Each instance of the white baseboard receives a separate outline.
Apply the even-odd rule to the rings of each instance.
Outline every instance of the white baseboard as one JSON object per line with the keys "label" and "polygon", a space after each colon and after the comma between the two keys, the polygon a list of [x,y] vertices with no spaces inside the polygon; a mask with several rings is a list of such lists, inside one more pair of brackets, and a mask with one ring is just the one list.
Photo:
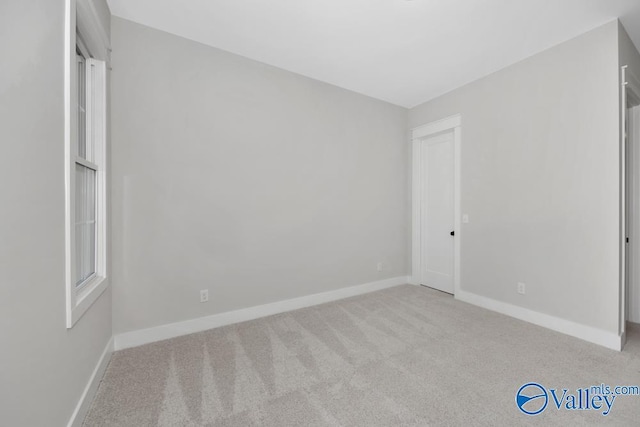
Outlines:
{"label": "white baseboard", "polygon": [[408,283],[407,275],[382,280],[316,294],[301,297],[208,316],[119,334],[115,336],[115,350],[119,350],[189,334],[223,326],[268,316],[307,307],[342,299]]}
{"label": "white baseboard", "polygon": [[458,300],[506,315],[571,336],[593,343],[615,350],[620,351],[623,344],[623,339],[620,335],[592,327],[576,323],[568,320],[542,313],[496,300],[460,290],[454,297]]}
{"label": "white baseboard", "polygon": [[100,358],[92,374],[68,423],[68,427],[81,427],[101,381],[114,349],[114,338],[111,337]]}

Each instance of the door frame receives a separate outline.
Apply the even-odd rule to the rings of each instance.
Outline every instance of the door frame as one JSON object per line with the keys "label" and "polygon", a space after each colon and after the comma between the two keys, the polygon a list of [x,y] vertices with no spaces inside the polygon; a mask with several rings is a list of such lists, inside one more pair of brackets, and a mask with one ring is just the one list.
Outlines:
{"label": "door frame", "polygon": [[[638,280],[637,276],[639,264],[636,256],[631,261],[631,265],[627,267],[627,247],[626,238],[629,237],[627,233],[627,218],[628,204],[633,204],[635,198],[640,196],[636,193],[629,198],[626,186],[627,180],[627,144],[629,138],[637,139],[637,127],[640,123],[632,118],[630,122],[634,125],[631,129],[631,135],[625,135],[627,131],[627,117],[628,101],[634,102],[635,106],[640,105],[640,82],[628,68],[625,64],[620,70],[621,84],[620,109],[620,235],[620,291],[619,295],[620,307],[619,334],[621,338],[621,348],[626,343],[626,323],[628,315],[628,302],[629,282],[634,282]],[[633,238],[630,242],[632,255],[639,248]],[[631,231],[638,232],[632,227]]]}
{"label": "door frame", "polygon": [[461,170],[461,115],[457,114],[411,129],[412,159],[412,274],[410,280],[411,284],[420,285],[423,259],[422,248],[422,213],[426,208],[426,202],[422,196],[423,192],[424,174],[421,161],[422,155],[422,141],[431,136],[445,132],[453,131],[454,155],[454,237],[453,273],[454,295],[460,292],[460,260],[462,231],[461,227],[460,194]]}

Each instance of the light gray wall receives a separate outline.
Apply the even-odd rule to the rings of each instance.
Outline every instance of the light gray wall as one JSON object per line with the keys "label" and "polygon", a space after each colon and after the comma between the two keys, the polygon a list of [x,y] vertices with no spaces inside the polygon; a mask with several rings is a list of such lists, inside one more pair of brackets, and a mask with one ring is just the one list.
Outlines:
{"label": "light gray wall", "polygon": [[[638,259],[638,242],[640,242],[640,151],[637,138],[638,132],[637,130],[630,133],[637,137],[633,142],[630,152],[632,159],[631,161],[633,165],[631,190],[636,194],[635,199],[631,201],[634,205],[635,214],[631,219],[630,228],[627,233],[631,240],[630,251],[629,256],[633,259]],[[621,23],[619,23],[619,66],[627,65],[627,74],[631,74],[638,80],[640,80],[640,55]],[[640,272],[637,264],[632,262],[628,267],[631,280],[628,285],[627,298],[628,298],[627,305],[628,308],[627,319],[633,322],[640,323]]]}
{"label": "light gray wall", "polygon": [[75,0],[78,1],[82,1],[92,3],[98,17],[101,22],[104,26],[104,30],[110,40],[111,34],[111,28],[110,24],[111,20],[111,12],[107,3],[107,0]]}
{"label": "light gray wall", "polygon": [[[461,209],[470,216],[470,224],[463,224],[461,255],[461,286],[465,291],[612,332],[618,333],[619,277],[619,176],[617,22],[612,22],[410,110],[409,125],[414,127],[458,113],[462,114],[462,156]],[[516,294],[516,282],[526,282],[527,295]]]}
{"label": "light gray wall", "polygon": [[[407,110],[115,17],[112,21],[112,118],[114,331],[118,333],[229,311],[407,274]],[[210,290],[210,302],[199,304],[199,289]],[[384,262],[384,272],[376,272],[376,262]]]}
{"label": "light gray wall", "polygon": [[623,25],[619,21],[618,23],[619,59],[620,65],[627,65],[629,70],[640,80],[640,55],[636,47],[633,43]]}
{"label": "light gray wall", "polygon": [[61,426],[66,425],[111,335],[111,295],[108,289],[71,330],[66,329],[65,310],[64,78],[64,2],[47,0],[3,0],[0,4],[0,54],[3,59],[0,68],[0,192],[2,199],[0,210],[0,324],[2,341],[0,353],[0,424],[8,426]]}

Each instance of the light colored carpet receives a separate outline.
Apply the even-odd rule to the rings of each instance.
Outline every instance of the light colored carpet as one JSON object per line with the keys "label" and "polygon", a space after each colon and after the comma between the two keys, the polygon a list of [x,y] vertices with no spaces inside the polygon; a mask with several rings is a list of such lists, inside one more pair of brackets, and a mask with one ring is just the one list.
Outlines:
{"label": "light colored carpet", "polygon": [[337,426],[466,425],[511,426],[524,424],[553,425],[640,425],[640,397],[617,396],[610,414],[604,418],[600,412],[558,410],[551,405],[537,417],[528,417],[517,410],[514,397],[521,385],[532,380],[551,388],[570,389],[604,383],[612,385],[640,385],[640,328],[633,326],[625,352],[616,352],[457,301],[448,295],[425,288],[406,285],[331,303],[116,352],[111,361],[84,426]]}

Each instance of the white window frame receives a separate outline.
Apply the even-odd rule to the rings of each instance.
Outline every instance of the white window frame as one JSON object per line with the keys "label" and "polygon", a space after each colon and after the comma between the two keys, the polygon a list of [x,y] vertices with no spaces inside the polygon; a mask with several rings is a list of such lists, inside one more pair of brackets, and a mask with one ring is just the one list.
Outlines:
{"label": "white window frame", "polygon": [[[65,51],[65,203],[66,301],[66,327],[71,328],[108,287],[107,272],[107,157],[106,153],[107,137],[107,93],[106,89],[107,69],[106,63],[109,49],[108,40],[91,1],[85,0],[66,0]],[[80,286],[76,286],[76,277],[75,204],[76,164],[80,164],[96,171],[96,252],[95,273],[83,282]],[[76,53],[76,45],[82,45],[86,57],[86,90],[87,94],[86,111],[86,133],[87,141],[92,141],[92,154],[92,162],[78,156],[78,122],[77,103],[78,71]],[[90,52],[91,59],[86,53]]]}

